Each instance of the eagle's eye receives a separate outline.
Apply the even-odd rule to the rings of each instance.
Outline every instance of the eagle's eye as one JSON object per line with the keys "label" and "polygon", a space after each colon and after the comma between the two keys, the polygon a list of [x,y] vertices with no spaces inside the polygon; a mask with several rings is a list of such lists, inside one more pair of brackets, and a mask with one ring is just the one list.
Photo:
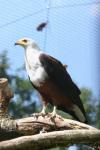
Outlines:
{"label": "eagle's eye", "polygon": [[25,43],[27,43],[27,40],[25,39],[22,41]]}

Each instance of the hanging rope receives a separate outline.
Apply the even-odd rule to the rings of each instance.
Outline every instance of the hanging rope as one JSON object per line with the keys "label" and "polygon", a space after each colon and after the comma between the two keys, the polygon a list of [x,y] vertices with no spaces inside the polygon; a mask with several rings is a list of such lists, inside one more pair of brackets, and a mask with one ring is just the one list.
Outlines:
{"label": "hanging rope", "polygon": [[[46,23],[48,24],[49,23],[50,25],[50,20],[49,19],[51,6],[51,0],[48,0],[47,11]],[[46,26],[45,30],[44,41],[44,48],[43,46],[44,50],[46,49],[47,39],[48,28]]]}

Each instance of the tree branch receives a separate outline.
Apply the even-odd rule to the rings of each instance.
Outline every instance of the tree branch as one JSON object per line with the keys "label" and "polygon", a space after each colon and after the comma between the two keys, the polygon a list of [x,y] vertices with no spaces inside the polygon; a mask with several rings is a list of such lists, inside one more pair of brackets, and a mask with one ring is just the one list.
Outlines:
{"label": "tree branch", "polygon": [[33,148],[36,150],[42,149],[49,148],[57,146],[65,146],[73,144],[88,144],[95,143],[100,145],[100,130],[99,132],[94,130],[91,133],[91,130],[65,130],[63,131],[57,131],[48,133],[44,133],[36,135],[20,137],[16,139],[11,140],[2,142],[0,144],[0,150],[21,150],[25,148],[27,149],[30,148],[32,149]]}

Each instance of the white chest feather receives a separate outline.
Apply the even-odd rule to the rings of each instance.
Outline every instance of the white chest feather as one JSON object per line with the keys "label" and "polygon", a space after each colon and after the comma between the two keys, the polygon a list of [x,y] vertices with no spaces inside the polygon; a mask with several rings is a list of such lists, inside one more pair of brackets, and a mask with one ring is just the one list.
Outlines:
{"label": "white chest feather", "polygon": [[39,58],[39,57],[41,53],[40,51],[35,50],[31,49],[27,49],[25,55],[25,57],[26,69],[32,83],[36,86],[40,86],[45,80],[46,78],[47,80],[48,76],[44,69],[41,65]]}

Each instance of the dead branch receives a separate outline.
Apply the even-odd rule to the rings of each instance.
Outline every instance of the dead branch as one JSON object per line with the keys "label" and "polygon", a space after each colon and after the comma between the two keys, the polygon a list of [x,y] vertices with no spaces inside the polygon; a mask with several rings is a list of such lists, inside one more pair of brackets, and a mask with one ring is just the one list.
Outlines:
{"label": "dead branch", "polygon": [[0,144],[0,150],[23,150],[24,148],[27,149],[29,148],[37,150],[48,148],[54,147],[57,146],[67,146],[73,144],[91,144],[95,143],[100,145],[100,130],[99,132],[95,130],[94,129],[91,133],[91,130],[67,130],[62,131],[57,131],[48,133],[44,133],[36,135],[20,137],[16,139],[11,140],[2,142]]}
{"label": "dead branch", "polygon": [[29,135],[36,134],[42,131],[43,129],[45,133],[46,132],[55,131],[64,130],[79,129],[95,130],[99,130],[95,128],[86,124],[73,120],[67,119],[62,118],[62,117],[57,115],[55,118],[51,119],[51,114],[48,114],[44,116],[44,117],[38,114],[37,113],[37,118],[33,117],[24,118],[16,120],[17,128],[16,130],[19,132],[23,132],[25,136],[26,135]]}

